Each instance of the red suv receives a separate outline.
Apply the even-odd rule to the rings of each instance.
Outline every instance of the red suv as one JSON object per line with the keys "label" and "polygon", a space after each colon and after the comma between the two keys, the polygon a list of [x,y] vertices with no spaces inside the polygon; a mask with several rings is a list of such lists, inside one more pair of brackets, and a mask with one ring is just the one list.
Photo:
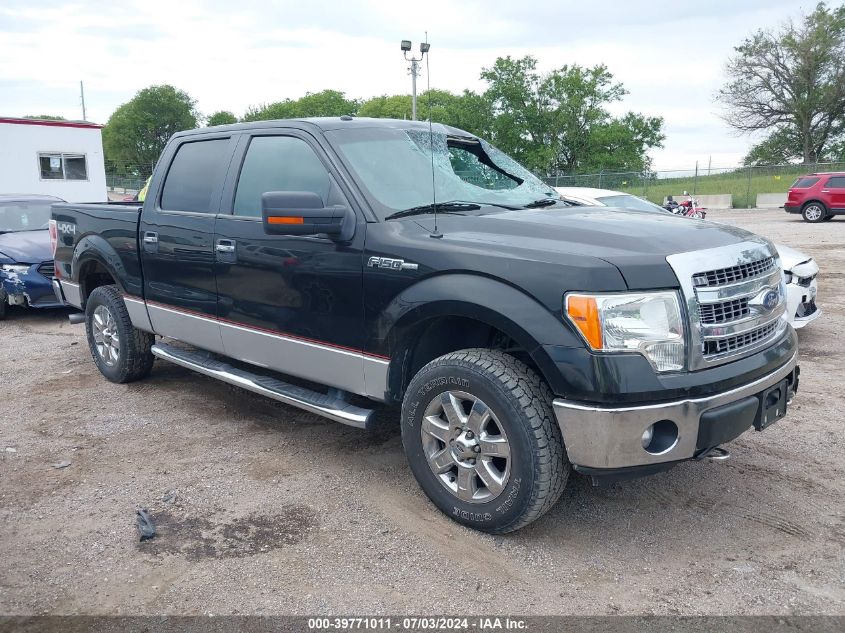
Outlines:
{"label": "red suv", "polygon": [[804,220],[813,223],[832,219],[834,215],[845,214],[845,172],[830,172],[806,175],[798,179],[789,190],[787,200],[783,208],[789,213],[801,213]]}

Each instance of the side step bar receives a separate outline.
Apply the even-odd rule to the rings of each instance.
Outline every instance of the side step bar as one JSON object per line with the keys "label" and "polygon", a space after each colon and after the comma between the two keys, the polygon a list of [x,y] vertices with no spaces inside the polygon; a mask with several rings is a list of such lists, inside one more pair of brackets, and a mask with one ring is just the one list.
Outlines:
{"label": "side step bar", "polygon": [[249,372],[212,358],[204,353],[185,350],[169,345],[161,343],[152,346],[151,351],[157,357],[233,385],[347,425],[366,430],[372,429],[375,411],[355,406],[336,397],[284,382],[276,378]]}

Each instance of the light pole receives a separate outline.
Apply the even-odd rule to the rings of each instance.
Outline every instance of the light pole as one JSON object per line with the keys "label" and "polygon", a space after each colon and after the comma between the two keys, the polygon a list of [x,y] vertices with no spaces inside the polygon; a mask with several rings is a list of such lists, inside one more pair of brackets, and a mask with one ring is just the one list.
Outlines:
{"label": "light pole", "polygon": [[417,94],[416,85],[416,81],[420,71],[420,63],[423,59],[425,55],[430,49],[430,44],[426,42],[420,44],[420,58],[410,57],[406,56],[412,47],[412,42],[409,40],[401,40],[401,48],[405,59],[410,62],[409,72],[412,78],[412,120],[417,120],[416,109]]}

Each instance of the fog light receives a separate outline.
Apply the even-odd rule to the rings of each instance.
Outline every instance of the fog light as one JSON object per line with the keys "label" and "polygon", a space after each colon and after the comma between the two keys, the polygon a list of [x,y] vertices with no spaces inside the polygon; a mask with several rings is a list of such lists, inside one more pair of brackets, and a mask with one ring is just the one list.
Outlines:
{"label": "fog light", "polygon": [[654,432],[654,425],[651,425],[647,428],[646,428],[642,435],[642,446],[645,450],[651,443],[653,438]]}
{"label": "fog light", "polygon": [[649,427],[643,432],[641,440],[644,450],[653,455],[661,455],[669,452],[676,446],[679,440],[679,431],[677,426],[672,420],[660,420]]}

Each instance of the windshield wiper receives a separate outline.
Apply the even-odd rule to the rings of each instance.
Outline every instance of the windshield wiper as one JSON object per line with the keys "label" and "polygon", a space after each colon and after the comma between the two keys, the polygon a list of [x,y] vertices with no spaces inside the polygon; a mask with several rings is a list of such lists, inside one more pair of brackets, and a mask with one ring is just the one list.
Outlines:
{"label": "windshield wiper", "polygon": [[470,211],[477,210],[481,208],[480,204],[466,202],[453,201],[441,203],[422,205],[395,212],[385,217],[385,220],[388,220],[417,215],[438,212],[449,213],[453,213],[461,211]]}
{"label": "windshield wiper", "polygon": [[524,208],[537,208],[549,206],[556,204],[561,201],[559,199],[551,198],[542,198],[525,205]]}

